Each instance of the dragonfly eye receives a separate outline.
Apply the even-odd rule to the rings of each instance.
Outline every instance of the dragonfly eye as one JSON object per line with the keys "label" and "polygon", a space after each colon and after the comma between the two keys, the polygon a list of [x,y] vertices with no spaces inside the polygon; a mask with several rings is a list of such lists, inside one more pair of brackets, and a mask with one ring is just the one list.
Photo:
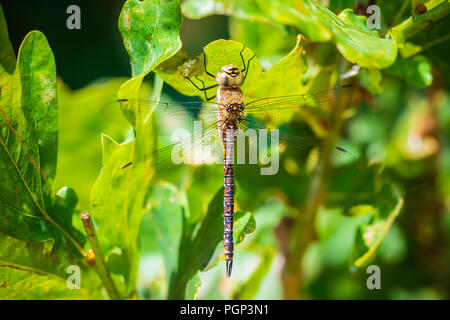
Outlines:
{"label": "dragonfly eye", "polygon": [[236,87],[241,86],[243,82],[243,78],[242,74],[238,68],[236,66],[232,65],[228,65],[223,67],[217,76],[216,79],[220,86],[229,87]]}
{"label": "dragonfly eye", "polygon": [[230,68],[227,68],[226,73],[233,77],[234,77],[238,76],[240,72],[238,68],[234,67]]}

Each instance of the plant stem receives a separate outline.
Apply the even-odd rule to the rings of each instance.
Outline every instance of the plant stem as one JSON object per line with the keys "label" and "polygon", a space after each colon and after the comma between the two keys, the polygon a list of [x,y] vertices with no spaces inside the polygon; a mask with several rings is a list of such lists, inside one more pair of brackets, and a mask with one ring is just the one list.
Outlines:
{"label": "plant stem", "polygon": [[[424,4],[425,0],[411,0],[411,4],[412,10],[414,16],[421,14],[421,13],[417,11],[419,7],[420,8],[424,8]],[[426,7],[425,8],[426,10]]]}
{"label": "plant stem", "polygon": [[89,213],[85,211],[81,215],[81,219],[93,251],[95,255],[95,259],[96,269],[111,299],[115,300],[119,300],[120,296],[117,290],[111,277],[108,269],[106,265],[102,251]]}
{"label": "plant stem", "polygon": [[396,15],[395,14],[394,20],[391,26],[394,25],[394,26],[397,25],[403,15],[405,11],[408,6],[409,2],[408,0],[404,0],[404,2],[402,6]]}
{"label": "plant stem", "polygon": [[[338,93],[335,106],[333,108],[329,119],[331,127],[330,132],[324,140],[324,142],[319,150],[319,157],[316,169],[312,177],[309,187],[304,210],[300,211],[293,227],[293,241],[289,250],[282,276],[283,280],[285,299],[293,300],[301,298],[300,292],[302,288],[303,284],[301,263],[306,250],[313,241],[315,237],[315,220],[319,209],[325,199],[328,185],[328,178],[331,167],[330,165],[331,155],[329,152],[323,152],[323,150],[329,150],[333,149],[339,136],[340,131],[343,121],[342,112],[349,102],[344,96]],[[341,72],[346,62],[341,56]]]}
{"label": "plant stem", "polygon": [[422,46],[422,50],[421,51],[427,50],[428,49],[435,45],[437,45],[441,43],[450,39],[450,34],[448,34],[446,35],[441,37],[433,40],[427,43]]}
{"label": "plant stem", "polygon": [[406,20],[393,28],[392,27],[392,32],[393,36],[398,38],[398,35],[401,34],[403,39],[404,40],[410,37],[419,31],[424,30],[428,28],[434,23],[438,21],[450,13],[450,2],[446,0],[437,4],[436,0],[432,3],[427,3],[429,7],[427,12],[421,15],[414,17],[410,17]]}

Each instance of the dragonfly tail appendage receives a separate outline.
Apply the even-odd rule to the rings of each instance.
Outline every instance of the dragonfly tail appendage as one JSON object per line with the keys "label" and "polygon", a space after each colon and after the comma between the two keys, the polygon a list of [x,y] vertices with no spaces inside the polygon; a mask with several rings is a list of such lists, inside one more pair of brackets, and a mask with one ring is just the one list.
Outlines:
{"label": "dragonfly tail appendage", "polygon": [[131,164],[132,166],[132,162],[128,162],[128,163],[122,166],[121,169],[124,169],[130,166]]}
{"label": "dragonfly tail appendage", "polygon": [[232,270],[232,266],[233,262],[232,260],[227,260],[226,263],[226,275],[227,277],[231,277]]}

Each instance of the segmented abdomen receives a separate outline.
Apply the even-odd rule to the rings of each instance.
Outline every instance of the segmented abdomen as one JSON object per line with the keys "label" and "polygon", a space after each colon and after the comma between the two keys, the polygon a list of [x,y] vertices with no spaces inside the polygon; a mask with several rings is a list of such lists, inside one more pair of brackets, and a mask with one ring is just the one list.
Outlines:
{"label": "segmented abdomen", "polygon": [[224,152],[224,237],[223,241],[225,257],[227,266],[226,269],[227,276],[231,275],[234,245],[233,240],[233,227],[234,205],[234,177],[233,170],[234,148],[234,135],[228,135],[224,134],[223,140]]}

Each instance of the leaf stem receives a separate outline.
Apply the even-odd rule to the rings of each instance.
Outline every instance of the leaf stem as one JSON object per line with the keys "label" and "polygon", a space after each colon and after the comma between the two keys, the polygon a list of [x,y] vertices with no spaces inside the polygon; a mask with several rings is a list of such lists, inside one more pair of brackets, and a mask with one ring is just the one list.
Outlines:
{"label": "leaf stem", "polygon": [[95,259],[96,269],[111,299],[115,300],[119,300],[120,296],[117,290],[106,265],[102,251],[93,225],[92,220],[89,213],[85,211],[81,215],[81,219],[93,251],[95,255]]}

